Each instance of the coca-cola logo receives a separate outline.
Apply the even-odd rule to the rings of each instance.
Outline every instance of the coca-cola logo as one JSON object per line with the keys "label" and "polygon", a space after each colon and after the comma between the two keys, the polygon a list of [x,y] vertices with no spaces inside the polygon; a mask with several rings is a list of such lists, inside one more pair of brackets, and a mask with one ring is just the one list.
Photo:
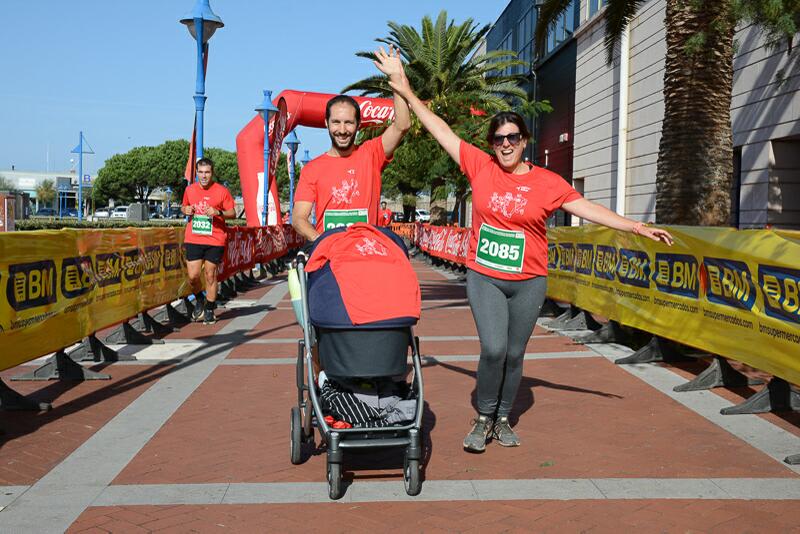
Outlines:
{"label": "coca-cola logo", "polygon": [[441,253],[444,249],[446,237],[446,232],[438,229],[431,232],[430,245],[430,251],[435,252]]}
{"label": "coca-cola logo", "polygon": [[445,249],[445,253],[454,258],[458,257],[461,244],[461,236],[456,230],[451,230],[447,237]]}
{"label": "coca-cola logo", "polygon": [[385,105],[375,104],[374,105],[372,100],[365,100],[360,103],[361,121],[362,124],[381,124],[394,119],[394,109],[392,105],[384,104]]}

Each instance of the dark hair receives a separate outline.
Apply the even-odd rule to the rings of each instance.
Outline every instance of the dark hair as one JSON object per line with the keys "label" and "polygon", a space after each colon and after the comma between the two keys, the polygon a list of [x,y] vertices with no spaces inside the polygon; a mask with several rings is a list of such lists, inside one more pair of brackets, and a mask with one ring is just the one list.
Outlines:
{"label": "dark hair", "polygon": [[210,158],[206,157],[202,157],[196,161],[195,168],[196,171],[199,166],[207,166],[211,167],[212,174],[214,171],[214,164],[213,162]]}
{"label": "dark hair", "polygon": [[522,136],[526,140],[530,140],[531,134],[522,116],[516,112],[504,111],[496,114],[492,117],[487,134],[487,141],[490,147],[492,146],[494,136],[497,130],[503,125],[509,123],[515,124],[518,128]]}
{"label": "dark hair", "polygon": [[347,95],[338,95],[327,101],[325,117],[326,121],[330,118],[331,109],[334,105],[343,103],[351,105],[354,108],[356,117],[356,126],[360,125],[361,119],[360,107],[359,106],[355,99]]}

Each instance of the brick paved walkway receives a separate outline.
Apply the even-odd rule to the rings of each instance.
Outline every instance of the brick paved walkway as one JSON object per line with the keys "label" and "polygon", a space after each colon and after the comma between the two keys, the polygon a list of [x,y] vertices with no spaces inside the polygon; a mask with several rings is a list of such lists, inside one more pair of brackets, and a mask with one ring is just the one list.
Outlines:
{"label": "brick paved walkway", "polygon": [[[797,414],[720,417],[719,409],[752,394],[751,388],[675,394],[671,387],[702,371],[702,364],[615,366],[612,359],[631,351],[615,345],[584,346],[538,325],[527,349],[524,376],[512,417],[524,445],[509,450],[490,443],[484,455],[465,454],[460,444],[473,416],[475,376],[479,343],[461,281],[415,260],[423,294],[423,316],[416,330],[424,356],[426,453],[423,490],[419,498],[406,497],[401,481],[402,451],[353,454],[345,458],[346,495],[339,503],[327,500],[324,453],[317,451],[300,467],[289,464],[288,415],[295,398],[294,369],[299,334],[282,276],[237,297],[212,328],[195,323],[167,336],[163,346],[123,348],[140,361],[106,367],[112,381],[76,383],[6,383],[38,400],[53,402],[53,411],[41,414],[0,412],[0,532],[145,532],[268,531],[381,532],[385,531],[578,532],[800,532],[800,469],[781,463],[783,456],[800,452],[800,419]],[[1,373],[4,380],[29,368],[21,367]]]}

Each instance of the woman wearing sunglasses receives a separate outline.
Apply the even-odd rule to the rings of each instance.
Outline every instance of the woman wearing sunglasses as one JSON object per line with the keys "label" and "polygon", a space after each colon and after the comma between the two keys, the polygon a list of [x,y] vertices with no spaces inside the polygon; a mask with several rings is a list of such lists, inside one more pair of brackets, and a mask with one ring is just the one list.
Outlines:
{"label": "woman wearing sunglasses", "polygon": [[489,436],[503,446],[518,446],[521,442],[508,420],[521,379],[524,353],[545,297],[547,269],[547,241],[545,221],[552,212],[560,208],[578,217],[619,230],[631,232],[672,245],[672,236],[667,232],[620,216],[606,208],[585,199],[557,174],[522,161],[530,134],[522,117],[514,112],[501,112],[492,117],[486,139],[495,152],[493,156],[462,140],[415,95],[406,77],[402,76],[398,81],[390,81],[391,88],[406,100],[423,125],[455,161],[468,178],[472,188],[472,233],[467,256],[467,295],[479,335],[481,351],[477,375],[477,393],[478,415],[463,443],[465,449],[472,452],[484,451]]}

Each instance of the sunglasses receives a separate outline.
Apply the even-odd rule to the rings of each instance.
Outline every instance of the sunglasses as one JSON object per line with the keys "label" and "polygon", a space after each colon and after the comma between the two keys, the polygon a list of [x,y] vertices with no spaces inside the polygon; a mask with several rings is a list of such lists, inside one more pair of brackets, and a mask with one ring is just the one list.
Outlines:
{"label": "sunglasses", "polygon": [[492,138],[492,143],[495,147],[499,147],[503,145],[506,138],[511,146],[518,146],[522,138],[522,134],[518,132],[516,133],[512,133],[505,135],[501,135],[495,134]]}

